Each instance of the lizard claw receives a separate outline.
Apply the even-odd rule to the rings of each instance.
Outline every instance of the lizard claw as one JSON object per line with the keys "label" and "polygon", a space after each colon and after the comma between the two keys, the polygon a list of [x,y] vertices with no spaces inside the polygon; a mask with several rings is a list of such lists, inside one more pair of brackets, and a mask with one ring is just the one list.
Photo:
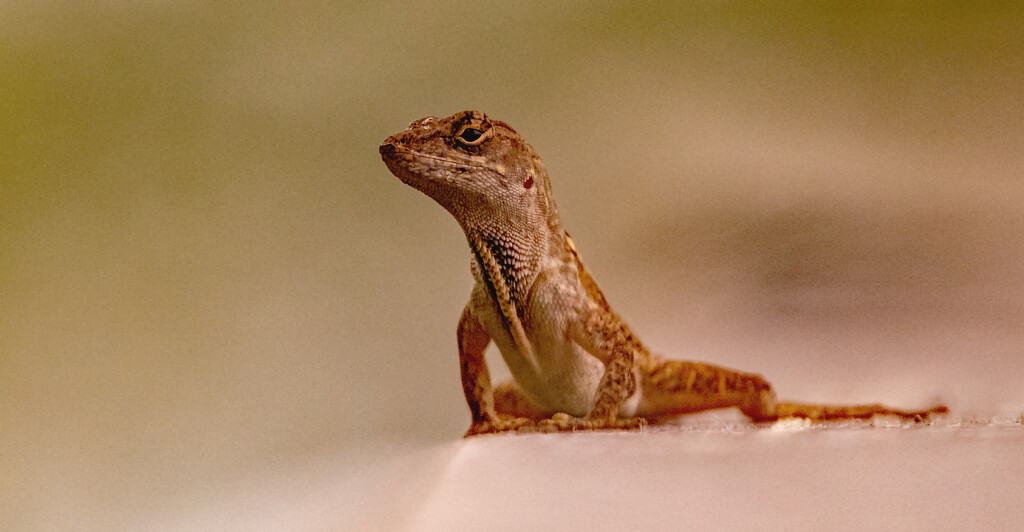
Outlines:
{"label": "lizard claw", "polygon": [[594,430],[594,423],[584,418],[577,417],[564,413],[555,413],[548,419],[541,420],[538,424],[539,430],[543,432],[573,432],[579,430]]}

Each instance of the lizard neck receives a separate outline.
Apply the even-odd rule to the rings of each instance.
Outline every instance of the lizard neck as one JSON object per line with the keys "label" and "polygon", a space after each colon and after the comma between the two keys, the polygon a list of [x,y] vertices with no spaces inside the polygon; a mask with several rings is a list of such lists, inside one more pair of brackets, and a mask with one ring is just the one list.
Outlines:
{"label": "lizard neck", "polygon": [[[508,289],[508,297],[523,309],[529,292],[541,271],[555,263],[573,260],[567,254],[567,236],[562,226],[553,202],[547,200],[541,209],[535,209],[529,212],[511,210],[486,216],[479,216],[472,220],[460,220],[474,256],[474,274],[477,279],[500,289],[503,283]],[[516,216],[507,216],[512,211]]]}
{"label": "lizard neck", "polygon": [[[541,271],[558,261],[567,259],[567,235],[561,224],[560,216],[553,198],[549,179],[546,170],[538,157],[532,156],[529,182],[535,185],[532,195],[504,193],[490,196],[489,201],[466,201],[454,202],[449,210],[460,223],[475,256],[474,273],[476,278],[498,289],[503,285],[507,287],[509,299],[520,308],[524,308],[530,290]],[[465,209],[468,204],[474,208]]]}

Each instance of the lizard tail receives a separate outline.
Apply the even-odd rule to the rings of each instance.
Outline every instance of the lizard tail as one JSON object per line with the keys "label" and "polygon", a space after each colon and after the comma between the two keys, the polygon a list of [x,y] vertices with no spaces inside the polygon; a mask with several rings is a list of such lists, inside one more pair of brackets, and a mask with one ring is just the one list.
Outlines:
{"label": "lizard tail", "polygon": [[938,405],[925,410],[905,410],[888,407],[880,404],[862,405],[820,405],[789,402],[778,402],[775,409],[776,419],[789,418],[797,418],[808,419],[815,422],[822,421],[865,420],[877,415],[894,416],[902,419],[920,422],[925,421],[932,415],[941,415],[950,412],[946,405]]}

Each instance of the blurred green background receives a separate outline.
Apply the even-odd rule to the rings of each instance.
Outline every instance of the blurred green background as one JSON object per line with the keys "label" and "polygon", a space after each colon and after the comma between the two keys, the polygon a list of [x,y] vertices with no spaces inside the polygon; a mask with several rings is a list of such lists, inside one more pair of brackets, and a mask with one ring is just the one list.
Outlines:
{"label": "blurred green background", "polygon": [[5,2],[0,19],[0,520],[3,530],[129,529],[229,489],[255,470],[280,468],[324,455],[359,461],[379,448],[456,439],[469,422],[459,383],[453,330],[471,285],[465,241],[449,214],[387,173],[376,150],[382,140],[419,117],[476,108],[513,125],[546,160],[566,225],[612,303],[656,351],[764,373],[787,399],[886,402],[916,406],[943,399],[962,416],[1016,415],[1024,409],[1019,376],[1024,373],[1024,134],[1024,9],[1017,3],[781,3],[461,2],[43,2]]}

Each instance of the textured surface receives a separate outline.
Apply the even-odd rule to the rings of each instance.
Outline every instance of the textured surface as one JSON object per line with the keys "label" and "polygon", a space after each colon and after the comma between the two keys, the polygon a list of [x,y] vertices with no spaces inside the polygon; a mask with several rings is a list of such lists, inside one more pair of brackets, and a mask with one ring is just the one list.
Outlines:
{"label": "textured surface", "polygon": [[387,530],[417,532],[487,530],[514,532],[571,528],[593,532],[629,530],[764,530],[829,531],[900,530],[910,531],[1017,530],[1024,519],[1024,455],[1024,429],[1019,424],[942,426],[905,428],[849,424],[825,430],[783,421],[772,428],[757,430],[719,424],[700,428],[641,433],[589,433],[482,437],[412,450],[397,450],[352,472],[331,463],[279,472],[277,477],[255,480],[233,492],[198,505],[178,518],[148,523],[147,530],[195,529],[209,526],[273,531],[340,530],[360,531]]}

